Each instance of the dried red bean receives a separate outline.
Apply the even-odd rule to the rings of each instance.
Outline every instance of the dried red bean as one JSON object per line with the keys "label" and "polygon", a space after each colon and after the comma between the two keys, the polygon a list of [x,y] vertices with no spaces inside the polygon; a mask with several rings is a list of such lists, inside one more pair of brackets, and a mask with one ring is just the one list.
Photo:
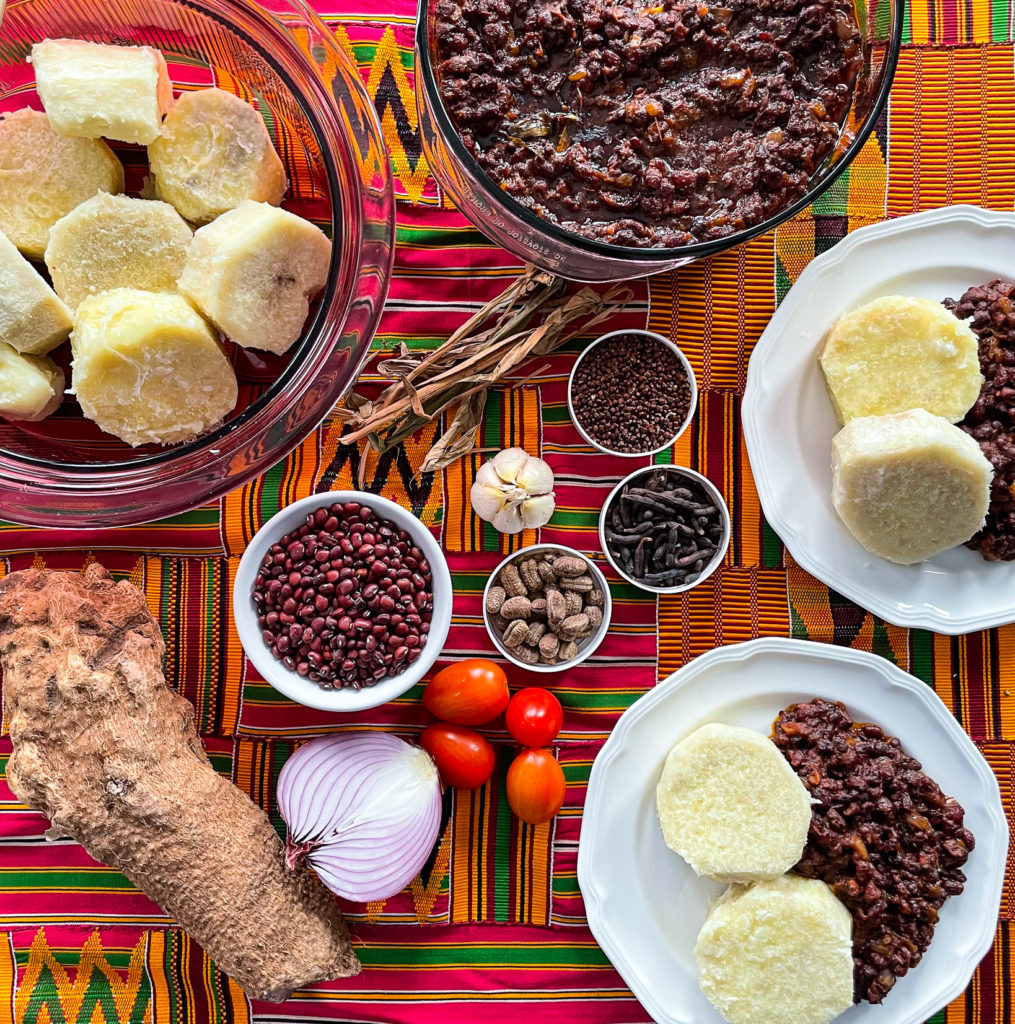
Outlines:
{"label": "dried red bean", "polygon": [[270,547],[251,591],[264,643],[285,666],[326,689],[345,687],[356,689],[375,684],[379,679],[394,676],[418,659],[429,634],[432,615],[432,577],[426,561],[407,533],[377,516],[371,508],[353,503],[336,503],[308,514],[306,522]]}

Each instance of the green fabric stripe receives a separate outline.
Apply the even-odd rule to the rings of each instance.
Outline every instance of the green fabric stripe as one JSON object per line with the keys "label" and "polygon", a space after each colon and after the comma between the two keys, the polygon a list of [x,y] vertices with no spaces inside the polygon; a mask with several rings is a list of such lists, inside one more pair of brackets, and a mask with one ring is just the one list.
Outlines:
{"label": "green fabric stripe", "polygon": [[121,873],[113,869],[103,869],[91,873],[59,868],[28,870],[20,868],[0,870],[3,880],[3,888],[11,890],[65,890],[74,888],[83,889],[111,889],[131,891],[135,888]]}
{"label": "green fabric stripe", "polygon": [[848,168],[823,194],[816,198],[812,206],[813,216],[844,216],[848,215],[849,173]]}
{"label": "green fabric stripe", "polygon": [[933,646],[932,633],[922,629],[912,629],[910,633],[911,655],[911,664],[910,669],[913,674],[929,685],[933,685]]}
{"label": "green fabric stripe", "polygon": [[[484,412],[484,418],[481,434],[487,447],[500,448],[501,427],[504,405],[504,400],[502,392],[498,390],[490,390],[488,394]],[[489,523],[484,521],[481,526],[482,550],[497,552],[500,548],[500,533]]]}
{"label": "green fabric stripe", "polygon": [[558,507],[554,513],[553,520],[553,526],[566,527],[576,529],[585,529],[591,532],[598,532],[599,510],[562,510]]}
{"label": "green fabric stripe", "polygon": [[[902,38],[903,45],[908,45],[912,43],[912,29],[910,5],[906,3],[904,14]],[[887,20],[887,12],[888,6],[886,3],[885,8],[885,15],[884,19],[879,18],[875,25],[882,33],[886,32],[886,26],[882,23]]]}
{"label": "green fabric stripe", "polygon": [[[368,66],[373,63],[378,46],[371,43],[364,43],[360,44],[353,44],[352,49],[357,63]],[[398,47],[399,59],[404,69],[412,71],[414,60],[413,50],[409,48]]]}
{"label": "green fabric stripe", "polygon": [[575,762],[565,763],[561,766],[565,776],[566,781],[569,786],[579,784],[587,784],[591,770],[591,761],[586,762]]}
{"label": "green fabric stripe", "polygon": [[552,888],[554,897],[576,897],[581,894],[577,879],[576,877],[565,877],[555,876],[553,879]]}
{"label": "green fabric stripe", "polygon": [[564,944],[548,946],[523,945],[519,944],[482,946],[432,942],[427,944],[385,947],[372,944],[357,946],[356,952],[365,967],[415,968],[423,964],[430,967],[501,967],[508,963],[511,967],[575,968],[584,967],[609,967],[609,961],[598,947]]}
{"label": "green fabric stripe", "polygon": [[782,542],[767,520],[762,518],[762,567],[767,568],[780,568],[782,561]]}
{"label": "green fabric stripe", "polygon": [[605,710],[617,711],[628,708],[644,693],[644,689],[632,690],[624,690],[617,692],[585,691],[567,691],[555,686],[554,691],[565,708],[582,711]]}
{"label": "green fabric stripe", "polygon": [[499,780],[496,813],[494,902],[494,918],[497,922],[506,923],[508,919],[509,899],[509,889],[511,874],[511,844],[510,837],[512,814],[507,800],[506,781],[509,758],[513,758],[514,750],[501,750],[499,769],[497,775]]}
{"label": "green fabric stripe", "polygon": [[991,41],[996,42],[1009,42],[1010,6],[1010,0],[991,0]]}
{"label": "green fabric stripe", "polygon": [[570,414],[566,403],[562,404],[543,404],[541,411],[544,425],[552,425],[557,426],[566,425],[571,422]]}
{"label": "green fabric stripe", "polygon": [[217,680],[213,681],[211,668],[215,662],[216,644],[219,634],[214,623],[214,612],[219,600],[220,586],[222,582],[216,569],[217,563],[209,560],[204,566],[205,640],[205,661],[206,669],[203,684],[205,710],[200,730],[201,734],[215,732],[216,723],[215,719],[216,713],[214,691]]}
{"label": "green fabric stripe", "polygon": [[266,521],[279,511],[281,486],[286,471],[292,459],[291,456],[266,472],[262,479],[262,487],[260,501],[260,510],[262,521]]}

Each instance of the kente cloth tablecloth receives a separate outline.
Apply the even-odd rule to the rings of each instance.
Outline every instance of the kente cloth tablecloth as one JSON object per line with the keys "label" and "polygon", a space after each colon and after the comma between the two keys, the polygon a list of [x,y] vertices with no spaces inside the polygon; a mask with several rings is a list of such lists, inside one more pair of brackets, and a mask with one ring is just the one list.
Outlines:
{"label": "kente cloth tablecloth", "polygon": [[[567,713],[558,753],[568,779],[567,805],[552,826],[522,826],[509,814],[503,789],[506,736],[494,780],[478,792],[456,794],[448,826],[432,862],[407,891],[383,903],[348,908],[363,974],[300,992],[284,1005],[250,1004],[173,922],[115,871],[97,864],[71,841],[45,842],[46,821],[0,790],[0,1017],[31,1024],[361,1021],[409,1024],[535,1021],[606,1024],[648,1019],[588,932],[575,870],[583,800],[591,762],[619,715],[657,681],[714,646],[771,634],[871,649],[933,686],[992,763],[1011,816],[1015,767],[1015,626],[953,638],[891,627],[832,592],[794,565],[761,513],[738,420],[749,352],[777,304],[808,261],[858,226],[959,201],[1010,211],[1015,207],[1015,94],[1011,0],[912,0],[890,107],[852,167],[814,207],[773,233],[720,257],[636,284],[636,300],[610,327],[649,326],[674,338],[693,361],[702,391],[698,418],[667,458],[703,470],[724,492],[733,513],[733,541],[722,569],[688,596],[655,599],[616,582],[613,629],[593,659],[552,681]],[[230,589],[237,562],[251,534],[279,507],[305,495],[351,484],[359,469],[359,452],[340,446],[341,424],[330,419],[281,465],[218,504],[150,526],[91,533],[0,528],[1,573],[34,565],[76,570],[96,558],[143,589],[167,639],[167,677],[194,705],[211,760],[279,822],[273,794],[278,772],[297,739],[367,725],[410,735],[425,723],[417,688],[392,704],[351,718],[328,715],[283,701],[246,662],[230,618]],[[518,263],[490,243],[444,200],[421,157],[412,89],[412,0],[318,0],[342,47],[360,68],[388,142],[398,198],[398,265],[375,348],[434,346],[518,271]],[[597,553],[597,513],[608,491],[633,465],[584,448],[568,417],[564,389],[577,344],[550,359],[537,379],[490,396],[480,442],[484,449],[520,445],[549,459],[557,473],[558,512],[538,538]],[[466,496],[480,457],[469,458],[440,475],[413,476],[435,428],[397,452],[369,460],[370,488],[409,506],[442,537],[457,589],[449,654],[489,652],[479,604],[487,574],[512,545],[472,516]],[[967,991],[934,1021],[1007,1024],[1013,1020],[1015,861],[1011,855],[996,942]]]}

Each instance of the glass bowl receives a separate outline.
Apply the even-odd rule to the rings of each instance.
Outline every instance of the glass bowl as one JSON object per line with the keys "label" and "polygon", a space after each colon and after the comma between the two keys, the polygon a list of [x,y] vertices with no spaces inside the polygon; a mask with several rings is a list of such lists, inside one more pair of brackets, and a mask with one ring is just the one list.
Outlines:
{"label": "glass bowl", "polygon": [[772,229],[801,211],[823,193],[847,167],[873,130],[886,104],[901,45],[906,0],[854,0],[863,43],[864,63],[836,145],[816,173],[804,195],[763,222],[722,239],[675,248],[645,248],[625,247],[584,238],[536,216],[493,183],[462,143],[440,97],[435,74],[434,14],[437,0],[420,0],[415,43],[415,88],[422,145],[432,173],[465,216],[482,232],[524,261],[571,280],[590,282],[631,279],[672,269],[732,248]]}
{"label": "glass bowl", "polygon": [[[130,447],[85,420],[71,395],[51,418],[37,423],[0,421],[0,517],[34,526],[99,527],[139,523],[187,511],[218,498],[276,464],[314,430],[353,381],[368,352],[388,289],[394,248],[394,201],[387,158],[374,109],[353,65],[339,49],[331,32],[302,0],[105,0],[98,4],[72,0],[9,0],[0,25],[0,114],[28,106],[41,109],[28,56],[33,44],[47,37],[157,47],[165,54],[176,91],[214,85],[258,103],[291,182],[283,207],[316,222],[335,242],[327,286],[312,308],[302,339],[283,357],[227,346],[240,384],[238,406],[221,425],[192,442],[166,447]],[[112,143],[125,168],[128,194],[141,194],[147,169],[144,148]],[[66,367],[68,345],[50,355]]]}

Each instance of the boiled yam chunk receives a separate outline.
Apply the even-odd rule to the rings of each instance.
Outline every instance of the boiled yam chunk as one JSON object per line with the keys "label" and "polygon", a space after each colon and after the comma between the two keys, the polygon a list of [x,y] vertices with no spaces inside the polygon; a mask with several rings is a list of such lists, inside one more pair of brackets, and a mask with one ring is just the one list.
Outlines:
{"label": "boiled yam chunk", "polygon": [[156,292],[175,292],[177,280],[184,269],[193,231],[170,204],[102,193],[83,203],[53,226],[46,252],[46,261],[57,292],[73,309],[88,296],[123,287]]}
{"label": "boiled yam chunk", "polygon": [[811,819],[811,801],[802,782],[769,738],[751,730],[714,723],[703,726],[674,746],[666,760],[656,792],[658,816],[666,845],[682,856],[697,874],[718,881],[747,881],[778,876],[798,862],[804,848]]}
{"label": "boiled yam chunk", "polygon": [[899,564],[917,563],[968,540],[983,524],[988,507],[993,469],[974,439],[944,419],[919,408],[897,415],[854,418],[832,439],[832,500],[837,513],[854,537],[869,551]]}
{"label": "boiled yam chunk", "polygon": [[847,423],[855,417],[893,414],[920,407],[953,423],[961,420],[978,398],[982,382],[979,365],[977,339],[971,329],[936,301],[902,296],[885,296],[839,317],[829,333],[820,360],[840,423]]}
{"label": "boiled yam chunk", "polygon": [[287,187],[285,170],[274,148],[261,115],[245,101],[223,90],[208,88],[182,94],[164,122],[160,136],[149,147],[149,159],[160,197],[171,203],[189,221],[200,224],[207,223],[246,200],[279,204]]}
{"label": "boiled yam chunk", "polygon": [[4,234],[0,231],[0,341],[21,353],[43,355],[65,341],[71,331],[71,313],[53,290]]}
{"label": "boiled yam chunk", "polygon": [[37,91],[54,129],[58,134],[69,137],[91,139],[105,138],[146,145],[158,136],[163,117],[172,104],[173,92],[165,60],[160,52],[154,48],[108,45],[74,39],[48,39],[33,46],[30,60],[35,70]]}
{"label": "boiled yam chunk", "polygon": [[712,908],[697,939],[694,952],[698,967],[700,989],[729,1024],[826,1024],[853,1005],[852,917],[825,882],[789,874],[747,887],[732,886]]}
{"label": "boiled yam chunk", "polygon": [[45,113],[23,108],[0,118],[0,229],[20,251],[30,258],[42,259],[52,225],[80,204],[100,192],[120,193],[124,186],[124,170],[110,148],[100,140],[66,138],[55,133]]}
{"label": "boiled yam chunk", "polygon": [[38,356],[23,355],[7,344],[0,343],[0,417],[11,420],[39,421],[45,418],[57,409],[62,402],[65,386],[64,374],[50,359]]}
{"label": "boiled yam chunk", "polygon": [[246,202],[195,233],[187,263],[179,282],[179,291],[237,345],[282,354],[301,336],[308,314],[310,300],[324,288],[328,277],[332,244],[317,226],[290,213],[262,203]]}
{"label": "boiled yam chunk", "polygon": [[149,443],[166,444],[191,440],[215,425],[234,408],[237,397],[237,383],[234,370],[210,327],[181,296],[119,288],[84,300],[77,309],[71,341],[74,359],[72,367],[73,386],[84,414],[102,429],[134,446]]}

